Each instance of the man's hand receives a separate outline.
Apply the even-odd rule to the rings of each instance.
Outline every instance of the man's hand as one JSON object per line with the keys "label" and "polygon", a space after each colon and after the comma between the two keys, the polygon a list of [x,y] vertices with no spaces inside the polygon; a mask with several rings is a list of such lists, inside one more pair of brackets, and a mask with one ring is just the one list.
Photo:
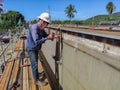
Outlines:
{"label": "man's hand", "polygon": [[53,40],[55,38],[59,38],[61,36],[57,34],[52,35],[54,34],[52,33],[53,34],[49,34],[47,38],[49,40]]}
{"label": "man's hand", "polygon": [[59,38],[60,36],[61,35],[57,34],[53,37],[55,38]]}
{"label": "man's hand", "polygon": [[47,40],[51,40],[53,38],[52,35],[53,34],[49,34],[47,37]]}

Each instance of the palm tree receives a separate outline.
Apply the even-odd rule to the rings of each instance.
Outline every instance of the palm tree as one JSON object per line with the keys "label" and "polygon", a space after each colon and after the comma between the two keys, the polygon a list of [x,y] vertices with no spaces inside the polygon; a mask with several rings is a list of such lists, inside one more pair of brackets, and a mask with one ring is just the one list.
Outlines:
{"label": "palm tree", "polygon": [[112,14],[113,12],[116,8],[112,2],[110,2],[106,5],[106,9],[110,17],[111,20],[112,18]]}
{"label": "palm tree", "polygon": [[74,13],[78,13],[77,12],[73,5],[71,4],[70,4],[66,7],[65,11],[66,15],[70,20],[71,23],[71,19],[74,18],[75,14],[74,16]]}

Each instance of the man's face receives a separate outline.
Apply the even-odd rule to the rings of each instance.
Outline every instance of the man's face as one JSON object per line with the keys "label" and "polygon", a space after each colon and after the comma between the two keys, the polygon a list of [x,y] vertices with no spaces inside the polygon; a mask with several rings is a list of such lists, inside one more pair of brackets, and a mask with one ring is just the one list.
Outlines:
{"label": "man's face", "polygon": [[44,21],[43,20],[40,28],[43,30],[45,30],[43,29],[47,27],[49,23],[48,23]]}

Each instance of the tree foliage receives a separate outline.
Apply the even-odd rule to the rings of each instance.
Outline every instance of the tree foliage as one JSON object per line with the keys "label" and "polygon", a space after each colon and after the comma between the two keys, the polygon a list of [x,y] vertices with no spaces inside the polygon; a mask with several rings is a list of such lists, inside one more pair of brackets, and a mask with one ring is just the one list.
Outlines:
{"label": "tree foliage", "polygon": [[77,13],[76,9],[75,9],[74,5],[70,4],[66,7],[65,11],[66,15],[70,20],[70,22],[73,17],[74,19],[75,13]]}
{"label": "tree foliage", "polygon": [[111,18],[112,18],[112,14],[113,12],[116,8],[112,2],[108,2],[107,6],[106,4],[106,9],[110,17]]}
{"label": "tree foliage", "polygon": [[16,11],[9,11],[6,13],[1,15],[0,29],[1,30],[5,30],[12,29],[16,27],[19,20],[20,18],[21,20],[21,22],[24,23],[25,22],[24,17],[22,14]]}

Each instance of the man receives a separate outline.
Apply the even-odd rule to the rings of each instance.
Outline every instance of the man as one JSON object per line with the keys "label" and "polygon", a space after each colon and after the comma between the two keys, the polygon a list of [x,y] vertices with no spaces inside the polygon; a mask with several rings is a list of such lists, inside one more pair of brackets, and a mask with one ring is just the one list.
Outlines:
{"label": "man", "polygon": [[[39,80],[38,71],[38,52],[41,48],[43,43],[47,40],[51,40],[53,39],[53,35],[51,34],[48,35],[44,30],[50,22],[50,18],[49,14],[45,12],[46,13],[43,13],[38,17],[39,19],[37,23],[31,26],[29,30],[27,39],[26,44],[26,49],[28,52],[29,57],[30,59],[32,70],[33,76],[36,84],[39,85],[46,85],[47,83],[43,81]],[[55,37],[58,37],[56,34]]]}

